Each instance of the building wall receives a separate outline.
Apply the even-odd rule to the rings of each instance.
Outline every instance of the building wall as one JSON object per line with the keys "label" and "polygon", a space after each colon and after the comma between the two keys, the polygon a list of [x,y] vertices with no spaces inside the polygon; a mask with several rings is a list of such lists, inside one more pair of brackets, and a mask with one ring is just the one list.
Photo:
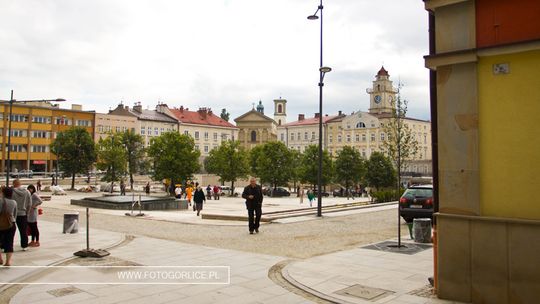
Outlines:
{"label": "building wall", "polygon": [[174,123],[164,122],[152,120],[145,120],[139,119],[136,125],[136,129],[140,129],[140,134],[143,138],[145,143],[145,147],[148,147],[150,144],[151,138],[159,136],[163,133],[173,131],[178,131],[178,124]]}
{"label": "building wall", "polygon": [[201,152],[201,156],[204,157],[208,156],[210,151],[220,146],[223,141],[232,140],[238,139],[238,128],[231,128],[219,127],[210,125],[194,124],[180,124],[179,129],[180,134],[185,134],[189,135],[194,139],[196,148]]}
{"label": "building wall", "polygon": [[[63,109],[51,106],[34,106],[18,104],[14,104],[12,111],[14,117],[11,128],[12,132],[11,141],[12,149],[10,157],[12,161],[12,170],[32,169],[35,171],[51,171],[54,167],[53,161],[56,161],[56,156],[50,152],[49,145],[54,142],[57,132],[66,130],[73,126],[79,125],[83,127],[93,136],[94,132],[94,112],[86,112],[77,110]],[[2,160],[1,167],[3,172],[6,168],[8,132],[8,127],[9,105],[0,106],[0,110],[2,117],[2,144],[4,148],[2,151]],[[20,119],[24,121],[16,121]]]}
{"label": "building wall", "polygon": [[[123,132],[127,130],[131,130],[137,134],[140,134],[140,124],[137,123],[137,118],[135,117],[119,115],[107,114],[96,113],[95,118],[95,130],[94,141],[97,143],[101,139],[106,138],[110,133],[114,133]],[[136,127],[139,126],[139,128]]]}
{"label": "building wall", "polygon": [[[481,115],[479,120],[480,132],[480,162],[481,172],[480,176],[481,208],[482,214],[487,216],[506,217],[540,220],[540,209],[538,205],[538,195],[536,191],[540,182],[540,132],[538,126],[538,119],[540,115],[540,96],[538,92],[540,81],[540,50],[511,54],[485,57],[481,57],[478,65],[479,81],[479,106]],[[493,74],[493,64],[507,63],[510,69],[508,74]],[[500,143],[504,138],[504,144]]]}

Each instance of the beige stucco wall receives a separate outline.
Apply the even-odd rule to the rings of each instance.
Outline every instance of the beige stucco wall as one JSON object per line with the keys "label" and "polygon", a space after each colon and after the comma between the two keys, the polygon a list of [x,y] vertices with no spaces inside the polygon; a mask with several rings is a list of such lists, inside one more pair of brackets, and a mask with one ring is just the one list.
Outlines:
{"label": "beige stucco wall", "polygon": [[[180,134],[187,134],[194,138],[196,148],[198,148],[201,153],[201,156],[208,156],[211,150],[218,147],[222,142],[227,140],[238,139],[238,128],[230,128],[213,126],[209,125],[189,124],[184,124],[180,123],[179,130]],[[196,132],[198,132],[198,137],[196,136]],[[206,133],[208,136],[204,137]]]}
{"label": "beige stucco wall", "polygon": [[101,139],[107,137],[110,132],[114,133],[118,132],[122,132],[126,130],[133,130],[136,134],[140,134],[140,127],[138,128],[137,118],[135,117],[119,115],[96,113],[95,120],[95,128],[94,141],[97,142]]}

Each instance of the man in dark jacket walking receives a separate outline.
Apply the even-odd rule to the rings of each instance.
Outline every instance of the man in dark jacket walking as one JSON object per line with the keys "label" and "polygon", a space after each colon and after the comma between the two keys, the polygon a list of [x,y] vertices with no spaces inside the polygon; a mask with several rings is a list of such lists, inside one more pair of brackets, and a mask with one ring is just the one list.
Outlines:
{"label": "man in dark jacket walking", "polygon": [[250,185],[246,186],[243,191],[242,196],[246,201],[246,207],[248,211],[249,224],[249,228],[250,234],[253,234],[254,230],[257,234],[259,232],[259,228],[262,211],[262,205],[263,197],[262,190],[261,186],[256,184],[256,180],[253,176],[250,180]]}
{"label": "man in dark jacket walking", "polygon": [[28,246],[27,221],[27,212],[30,212],[31,202],[31,194],[26,188],[22,187],[19,179],[15,179],[13,183],[13,193],[12,198],[16,201],[17,205],[17,212],[16,223],[19,230],[20,239],[20,243],[23,251],[26,251]]}

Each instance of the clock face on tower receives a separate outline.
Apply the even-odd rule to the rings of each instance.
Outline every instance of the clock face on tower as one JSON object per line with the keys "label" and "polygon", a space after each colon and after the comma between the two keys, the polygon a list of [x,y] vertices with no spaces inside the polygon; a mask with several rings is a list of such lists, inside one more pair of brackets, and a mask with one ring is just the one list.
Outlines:
{"label": "clock face on tower", "polygon": [[377,102],[377,104],[381,102],[381,96],[379,95],[375,95],[374,100],[376,104]]}

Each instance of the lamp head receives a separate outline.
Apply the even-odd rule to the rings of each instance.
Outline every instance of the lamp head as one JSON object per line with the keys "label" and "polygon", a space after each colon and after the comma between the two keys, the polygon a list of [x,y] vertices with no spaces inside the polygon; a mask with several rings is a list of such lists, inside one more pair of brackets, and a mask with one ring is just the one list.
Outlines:
{"label": "lamp head", "polygon": [[318,70],[323,73],[327,73],[331,71],[332,69],[329,67],[322,67]]}
{"label": "lamp head", "polygon": [[306,18],[309,20],[316,20],[320,18],[316,15],[311,15]]}

